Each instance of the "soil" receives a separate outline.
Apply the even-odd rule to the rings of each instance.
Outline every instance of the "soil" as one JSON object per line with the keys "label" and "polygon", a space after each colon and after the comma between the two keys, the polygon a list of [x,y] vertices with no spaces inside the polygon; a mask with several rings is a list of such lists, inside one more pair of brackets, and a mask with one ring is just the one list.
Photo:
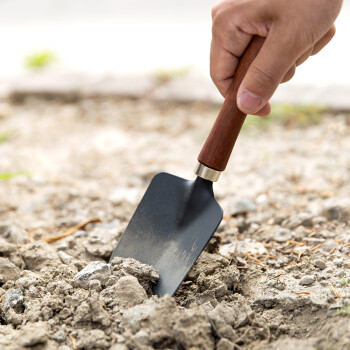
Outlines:
{"label": "soil", "polygon": [[340,113],[322,118],[319,124],[305,127],[277,122],[264,129],[256,127],[245,130],[239,138],[228,168],[213,189],[225,213],[220,227],[174,297],[157,298],[150,293],[159,276],[153,268],[131,259],[116,258],[108,265],[109,257],[152,177],[161,170],[192,179],[197,155],[218,111],[218,107],[201,104],[177,104],[105,98],[77,100],[73,103],[27,98],[20,104],[0,103],[0,133],[13,129],[11,136],[0,144],[0,173],[26,172],[20,176],[0,181],[0,349],[111,349],[116,350],[143,349],[350,349],[350,256],[350,125],[348,116]]}

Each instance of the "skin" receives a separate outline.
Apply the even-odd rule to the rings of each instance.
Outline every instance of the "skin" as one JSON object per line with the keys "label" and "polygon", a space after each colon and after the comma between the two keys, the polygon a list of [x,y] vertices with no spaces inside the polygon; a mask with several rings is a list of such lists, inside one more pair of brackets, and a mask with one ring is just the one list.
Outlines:
{"label": "skin", "polygon": [[251,65],[239,89],[237,96],[238,107],[245,113],[262,116],[267,116],[271,110],[269,101],[279,84],[290,80],[294,75],[295,69],[312,55],[316,54],[326,46],[335,34],[334,22],[340,11],[342,4],[342,0],[224,0],[217,4],[212,10],[213,23],[210,62],[210,72],[213,81],[221,93],[225,97],[236,70],[239,58],[243,53],[254,35],[258,35],[266,38],[264,43],[258,55]]}

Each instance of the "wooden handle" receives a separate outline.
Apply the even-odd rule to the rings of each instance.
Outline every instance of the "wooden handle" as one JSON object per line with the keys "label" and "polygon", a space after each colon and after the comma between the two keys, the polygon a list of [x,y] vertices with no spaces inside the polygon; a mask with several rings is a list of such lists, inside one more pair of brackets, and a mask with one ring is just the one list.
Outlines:
{"label": "wooden handle", "polygon": [[228,94],[225,100],[217,118],[205,143],[198,157],[198,161],[208,167],[220,171],[225,170],[233,148],[242,126],[246,117],[246,115],[237,108],[237,93],[240,85],[250,65],[257,55],[263,44],[264,38],[255,35],[254,37],[241,58],[232,82],[229,88]]}

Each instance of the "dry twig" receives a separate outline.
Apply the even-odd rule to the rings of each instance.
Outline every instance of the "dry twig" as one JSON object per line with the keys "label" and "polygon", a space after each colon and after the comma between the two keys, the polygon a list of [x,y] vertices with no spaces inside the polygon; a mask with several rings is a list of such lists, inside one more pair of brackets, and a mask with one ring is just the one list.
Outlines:
{"label": "dry twig", "polygon": [[67,237],[73,234],[79,230],[85,227],[87,224],[95,222],[100,222],[102,221],[98,218],[91,218],[93,219],[89,219],[81,223],[69,228],[64,232],[59,234],[47,237],[43,237],[40,239],[48,243],[51,243],[63,238]]}
{"label": "dry twig", "polygon": [[333,292],[337,298],[341,298],[341,296],[337,290],[334,286],[330,284],[330,287]]}

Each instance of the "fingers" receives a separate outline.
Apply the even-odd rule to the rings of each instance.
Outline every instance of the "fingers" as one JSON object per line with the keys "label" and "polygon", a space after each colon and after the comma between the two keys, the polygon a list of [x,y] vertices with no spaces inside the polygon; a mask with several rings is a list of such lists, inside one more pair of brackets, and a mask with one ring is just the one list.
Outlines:
{"label": "fingers", "polygon": [[298,45],[293,45],[285,34],[277,30],[270,33],[257,56],[251,65],[239,89],[237,101],[239,109],[248,114],[255,114],[264,107],[282,81],[285,76],[287,78],[294,72],[290,69],[293,69],[294,63],[298,57]]}
{"label": "fingers", "polygon": [[282,83],[288,82],[288,81],[292,79],[295,74],[296,69],[296,65],[294,64],[288,71],[284,76],[281,82]]}
{"label": "fingers", "polygon": [[312,55],[314,55],[321,51],[332,39],[334,36],[336,32],[336,27],[333,25],[329,31],[315,44],[312,53]]}
{"label": "fingers", "polygon": [[213,81],[219,90],[221,94],[225,97],[233,77],[238,64],[239,58],[243,53],[251,39],[252,35],[246,33],[232,28],[231,12],[230,14],[225,11],[220,11],[217,7],[213,7],[213,22],[212,39],[210,55],[210,74]]}

